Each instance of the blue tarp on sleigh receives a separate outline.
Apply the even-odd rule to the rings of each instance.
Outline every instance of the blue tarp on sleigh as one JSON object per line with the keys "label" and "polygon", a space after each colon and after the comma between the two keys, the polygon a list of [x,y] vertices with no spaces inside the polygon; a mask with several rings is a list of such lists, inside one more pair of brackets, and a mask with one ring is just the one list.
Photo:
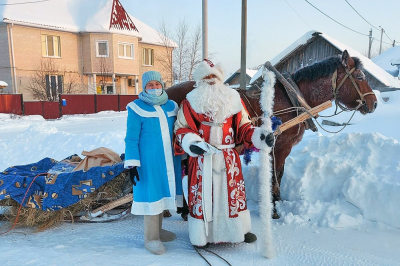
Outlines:
{"label": "blue tarp on sleigh", "polygon": [[0,173],[0,200],[11,198],[21,204],[25,197],[23,207],[33,208],[48,211],[55,211],[69,206],[85,198],[90,194],[106,183],[112,180],[124,171],[124,161],[115,164],[111,166],[101,166],[93,167],[86,171],[72,171],[76,166],[67,162],[75,154],[59,162],[50,158],[45,158],[35,163],[24,165],[10,167]]}

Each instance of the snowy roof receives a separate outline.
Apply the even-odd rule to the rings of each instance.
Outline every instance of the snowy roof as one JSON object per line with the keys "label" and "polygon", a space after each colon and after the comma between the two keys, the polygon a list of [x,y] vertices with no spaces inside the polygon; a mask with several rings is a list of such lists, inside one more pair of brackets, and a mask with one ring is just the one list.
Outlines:
{"label": "snowy roof", "polygon": [[394,65],[399,65],[400,63],[400,46],[396,46],[389,49],[377,56],[372,59],[373,62],[389,73],[394,76],[398,76],[399,72],[399,69]]}
{"label": "snowy roof", "polygon": [[[77,32],[116,33],[131,36],[138,37],[140,41],[153,44],[161,45],[161,39],[156,31],[139,20],[128,14],[118,0],[98,0],[94,1],[70,0],[47,1],[22,4],[17,4],[12,0],[5,0],[6,4],[0,7],[0,17],[3,22],[37,27],[72,32]],[[172,46],[176,45],[174,42]]]}
{"label": "snowy roof", "polygon": [[0,80],[0,87],[6,87],[9,85],[5,82]]}
{"label": "snowy roof", "polygon": [[[259,70],[248,69],[246,69],[246,75],[250,77],[250,80],[258,71]],[[240,74],[241,69],[239,68],[238,70],[228,77],[225,81],[225,83],[229,83],[237,74]],[[231,84],[233,85],[229,85],[232,87],[236,84]],[[238,86],[240,86],[239,84]]]}
{"label": "snowy roof", "polygon": [[251,77],[253,77],[258,71],[259,70],[246,69],[246,74]]}
{"label": "snowy roof", "polygon": [[[305,44],[311,39],[313,38],[315,33],[316,33],[323,38],[332,45],[342,52],[345,50],[347,50],[351,56],[359,58],[362,62],[365,70],[383,84],[389,87],[400,88],[400,84],[399,80],[388,73],[383,69],[377,65],[371,60],[349,46],[346,45],[323,33],[315,31],[309,31],[293,43],[270,61],[272,65],[276,65],[288,56],[291,52],[295,50],[299,47]],[[261,76],[262,72],[262,68],[259,70],[249,83],[253,83],[257,78]]]}

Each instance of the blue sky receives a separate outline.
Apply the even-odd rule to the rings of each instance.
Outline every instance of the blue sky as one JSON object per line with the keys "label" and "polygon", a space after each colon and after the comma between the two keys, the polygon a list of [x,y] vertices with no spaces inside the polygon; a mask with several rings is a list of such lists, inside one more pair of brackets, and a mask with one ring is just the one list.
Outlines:
{"label": "blue sky", "polygon": [[[383,37],[383,48],[388,48],[395,39],[400,43],[400,33],[399,24],[400,6],[398,0],[385,0],[381,1],[371,0],[322,0],[289,0],[273,1],[249,0],[247,4],[247,68],[255,67],[274,57],[308,31],[313,30],[318,30],[357,50],[362,54],[366,54],[368,49],[368,37],[369,31],[372,27],[374,38],[380,39],[379,25],[383,27],[386,33]],[[208,40],[209,52],[214,54],[213,61],[222,63],[226,69],[228,75],[240,68],[241,28],[241,9],[242,1],[236,0],[208,0]],[[127,12],[157,30],[162,20],[174,31],[181,20],[186,20],[191,27],[201,26],[202,16],[202,0],[175,0],[169,1],[159,0],[136,1],[132,0],[120,0]],[[379,40],[374,40],[372,47],[372,53],[379,51]],[[309,2],[336,21],[331,20],[309,4]],[[351,8],[353,7],[360,15]]]}

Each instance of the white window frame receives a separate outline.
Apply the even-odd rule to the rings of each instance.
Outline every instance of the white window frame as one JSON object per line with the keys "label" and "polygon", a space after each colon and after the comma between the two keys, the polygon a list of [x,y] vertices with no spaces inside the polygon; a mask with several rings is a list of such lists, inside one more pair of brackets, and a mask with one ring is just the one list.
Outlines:
{"label": "white window frame", "polygon": [[[134,44],[132,43],[122,42],[118,42],[118,57],[124,59],[134,59]],[[124,48],[123,52],[123,56],[120,55],[120,45],[123,45]],[[126,52],[130,47],[131,53],[131,57],[126,56]]]}
{"label": "white window frame", "polygon": [[[96,57],[109,57],[109,45],[107,40],[97,40],[96,43]],[[106,45],[106,50],[107,54],[105,55],[100,55],[99,52],[99,44],[101,43],[105,43]]]}
{"label": "white window frame", "polygon": [[[143,48],[143,60],[142,64],[145,66],[154,66],[154,49],[150,48]],[[146,64],[145,61],[146,63],[145,57],[146,59],[146,51],[148,56],[150,53],[151,58],[150,60],[150,64]]]}
{"label": "white window frame", "polygon": [[[42,52],[42,56],[46,57],[57,58],[61,58],[61,37],[56,35],[52,35],[42,34],[42,36],[44,36],[46,54],[43,54]],[[55,38],[59,39],[58,40],[58,45],[57,49],[58,51],[58,55],[49,55],[48,42],[48,37],[52,37],[53,43],[53,48],[54,52],[56,51]]]}

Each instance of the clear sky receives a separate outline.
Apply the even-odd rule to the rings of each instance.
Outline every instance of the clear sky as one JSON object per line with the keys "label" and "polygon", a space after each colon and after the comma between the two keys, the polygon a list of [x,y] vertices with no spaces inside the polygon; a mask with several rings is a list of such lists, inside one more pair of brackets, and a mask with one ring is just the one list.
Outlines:
{"label": "clear sky", "polygon": [[[369,39],[368,35],[371,28],[375,40],[372,45],[372,53],[379,52],[380,26],[384,28],[386,34],[383,34],[383,49],[390,47],[394,39],[399,42],[395,45],[400,45],[400,30],[399,26],[400,8],[400,0],[337,0],[252,0],[248,0],[247,5],[247,67],[249,68],[257,66],[274,57],[308,31],[315,30],[322,32],[353,48],[363,54],[367,55]],[[226,69],[228,75],[240,68],[241,30],[241,10],[242,0],[208,0],[208,40],[209,52],[214,54],[213,61],[222,63]],[[171,30],[175,30],[180,20],[186,20],[191,27],[201,26],[202,18],[202,0],[149,0],[145,1],[131,0],[120,0],[127,12],[152,27],[158,29],[161,21],[165,22]],[[309,3],[313,5],[337,22],[332,20],[313,7]]]}

